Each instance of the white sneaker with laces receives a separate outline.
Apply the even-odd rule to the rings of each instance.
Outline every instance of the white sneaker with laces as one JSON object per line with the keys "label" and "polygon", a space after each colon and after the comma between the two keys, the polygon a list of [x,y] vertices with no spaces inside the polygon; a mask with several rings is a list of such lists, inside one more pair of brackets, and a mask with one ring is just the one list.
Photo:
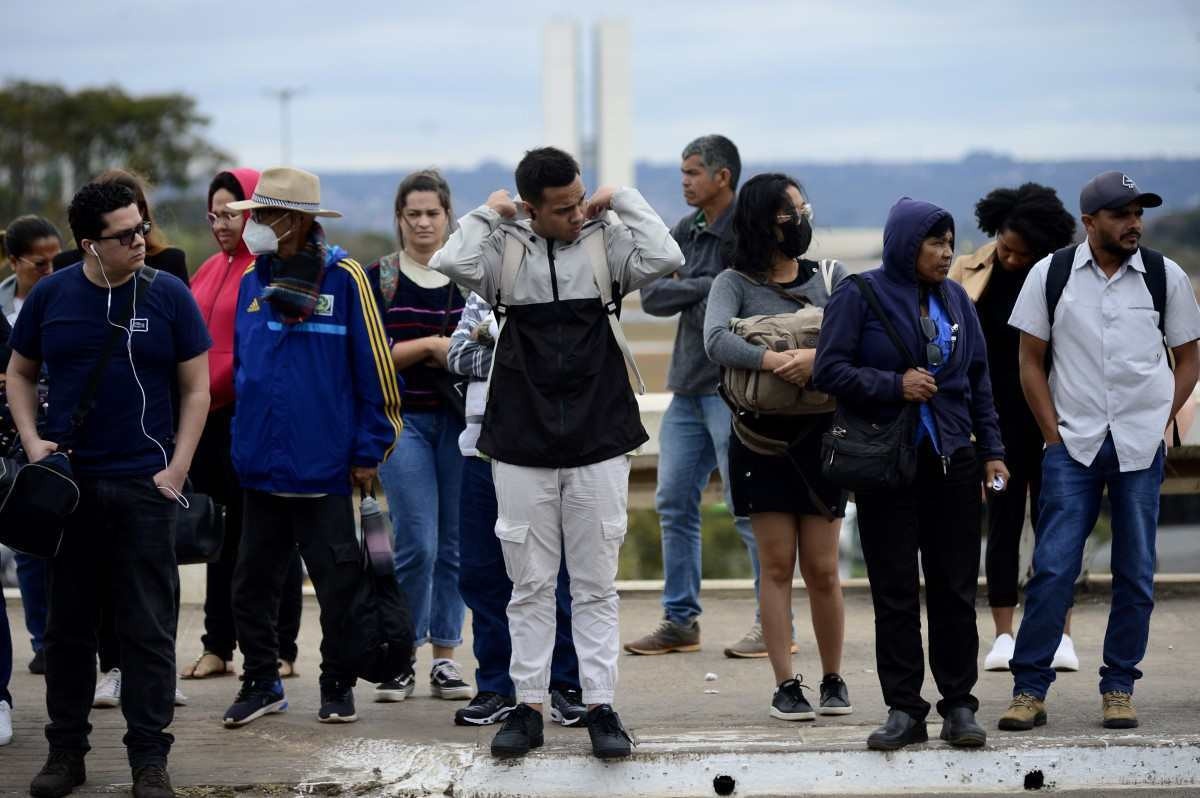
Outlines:
{"label": "white sneaker with laces", "polygon": [[188,697],[176,686],[174,693],[174,705],[177,707],[187,706],[189,701]]}
{"label": "white sneaker with laces", "polygon": [[1015,650],[1015,641],[1012,635],[1006,633],[997,636],[990,651],[985,658],[984,669],[988,671],[1008,671],[1010,668],[1009,664]]}
{"label": "white sneaker with laces", "polygon": [[11,707],[7,700],[0,701],[0,747],[10,743],[12,739],[12,730]]}
{"label": "white sneaker with laces", "polygon": [[121,690],[121,673],[118,667],[113,669],[104,674],[96,688],[93,701],[93,708],[111,708],[120,706]]}
{"label": "white sneaker with laces", "polygon": [[1070,672],[1077,672],[1080,666],[1073,642],[1069,636],[1064,633],[1055,652],[1052,662],[1052,667],[1055,671]]}

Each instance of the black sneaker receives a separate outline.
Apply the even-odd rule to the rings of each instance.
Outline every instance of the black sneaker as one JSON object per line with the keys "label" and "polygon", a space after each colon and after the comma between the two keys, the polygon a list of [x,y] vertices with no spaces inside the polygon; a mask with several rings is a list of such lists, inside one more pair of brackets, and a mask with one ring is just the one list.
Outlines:
{"label": "black sneaker", "polygon": [[601,759],[628,757],[631,753],[632,739],[623,726],[617,713],[607,704],[600,704],[587,712],[585,721],[588,727],[594,756]]}
{"label": "black sneaker", "polygon": [[808,687],[800,682],[802,678],[797,673],[797,678],[789,679],[780,684],[774,693],[769,713],[771,717],[789,721],[806,721],[815,719],[815,712],[803,693],[803,688]]}
{"label": "black sneaker", "polygon": [[500,730],[493,739],[491,746],[492,755],[498,757],[513,757],[526,755],[531,749],[541,747],[544,741],[542,715],[526,704],[520,703],[508,714]]}
{"label": "black sneaker", "polygon": [[333,685],[332,687],[321,687],[321,704],[318,714],[318,720],[322,723],[348,723],[355,722],[357,718],[354,701],[353,688],[349,686]]}
{"label": "black sneaker", "polygon": [[819,715],[847,715],[852,714],[853,708],[848,695],[848,688],[839,674],[831,673],[824,676],[820,685],[820,698]]}
{"label": "black sneaker", "polygon": [[174,798],[175,794],[165,767],[158,765],[151,765],[133,769],[133,785],[132,790],[133,798]]}
{"label": "black sneaker", "polygon": [[71,793],[74,788],[86,782],[86,772],[84,764],[84,754],[76,752],[55,752],[51,751],[43,767],[31,782],[29,793],[36,798],[60,798]]}
{"label": "black sneaker", "polygon": [[459,726],[474,726],[491,725],[502,721],[515,708],[515,698],[502,696],[494,692],[484,691],[477,694],[467,706],[456,711],[454,718],[455,724]]}
{"label": "black sneaker", "polygon": [[466,700],[472,698],[474,694],[474,689],[462,679],[458,664],[452,660],[443,660],[432,667],[430,677],[432,695],[437,698],[453,700]]}
{"label": "black sneaker", "polygon": [[228,729],[243,726],[264,715],[286,711],[288,705],[280,679],[269,681],[252,680],[244,682],[234,702],[225,712],[223,722]]}
{"label": "black sneaker", "polygon": [[375,689],[373,701],[379,703],[391,703],[400,702],[411,696],[415,687],[415,675],[411,670],[391,680],[380,684]]}
{"label": "black sneaker", "polygon": [[39,675],[44,675],[46,671],[45,651],[43,650],[36,651],[32,659],[28,665],[28,669],[32,674]]}
{"label": "black sneaker", "polygon": [[581,689],[567,689],[563,690],[551,689],[550,694],[551,703],[550,714],[551,720],[565,727],[579,727],[586,726],[587,708],[582,699]]}

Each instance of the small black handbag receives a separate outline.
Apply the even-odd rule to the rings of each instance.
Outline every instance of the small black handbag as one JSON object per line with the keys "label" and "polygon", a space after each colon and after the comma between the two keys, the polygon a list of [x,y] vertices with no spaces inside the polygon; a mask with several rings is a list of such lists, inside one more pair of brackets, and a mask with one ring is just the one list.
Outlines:
{"label": "small black handbag", "polygon": [[[919,405],[907,402],[896,419],[889,422],[874,422],[864,417],[845,402],[839,401],[829,431],[822,436],[822,474],[826,479],[844,489],[858,493],[903,488],[913,483],[917,469],[916,431],[919,418]],[[859,275],[850,275],[874,314],[879,318],[904,361],[912,368],[917,368],[911,354],[904,345],[890,319],[882,309],[871,285]]]}
{"label": "small black handbag", "polygon": [[177,565],[200,564],[210,564],[217,561],[221,555],[225,534],[226,509],[224,505],[218,504],[208,495],[191,492],[186,489],[183,495],[189,506],[178,508],[176,523],[175,547]]}

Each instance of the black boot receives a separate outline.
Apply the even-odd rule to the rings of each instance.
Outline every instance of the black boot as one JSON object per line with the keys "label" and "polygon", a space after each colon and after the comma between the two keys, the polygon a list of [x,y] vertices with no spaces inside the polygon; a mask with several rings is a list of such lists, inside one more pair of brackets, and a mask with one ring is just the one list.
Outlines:
{"label": "black boot", "polygon": [[76,752],[56,752],[52,751],[42,769],[31,782],[29,794],[35,798],[61,798],[72,792],[75,787],[83,784],[86,780],[86,773],[84,763],[84,754]]}
{"label": "black boot", "polygon": [[986,744],[986,732],[976,723],[974,711],[967,706],[960,706],[949,710],[944,717],[940,738],[953,746],[966,748],[981,747]]}
{"label": "black boot", "polygon": [[498,757],[512,757],[526,755],[531,749],[541,747],[544,743],[542,714],[524,703],[520,703],[507,716],[502,727],[493,739],[491,746],[492,755]]}
{"label": "black boot", "polygon": [[897,750],[910,744],[927,742],[928,738],[925,720],[917,720],[910,715],[900,710],[892,709],[889,713],[887,722],[869,735],[867,743],[870,750],[890,751]]}
{"label": "black boot", "polygon": [[174,798],[175,794],[165,767],[161,765],[149,765],[133,769],[133,784],[132,793],[134,798]]}

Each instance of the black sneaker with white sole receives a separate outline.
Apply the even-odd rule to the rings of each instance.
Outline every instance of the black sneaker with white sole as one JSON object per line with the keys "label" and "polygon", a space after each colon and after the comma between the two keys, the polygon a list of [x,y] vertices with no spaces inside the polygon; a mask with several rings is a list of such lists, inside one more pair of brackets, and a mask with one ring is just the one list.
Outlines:
{"label": "black sneaker with white sole", "polygon": [[551,720],[565,727],[581,727],[586,725],[587,708],[582,699],[581,691],[577,689],[566,689],[562,690],[550,689],[550,714]]}
{"label": "black sneaker with white sole", "polygon": [[411,696],[415,687],[415,675],[411,670],[391,680],[377,685],[374,692],[374,702],[381,703],[393,703],[400,702]]}
{"label": "black sneaker with white sole", "polygon": [[769,714],[774,718],[790,721],[807,721],[814,720],[816,715],[811,705],[804,695],[801,679],[798,674],[796,678],[786,680],[778,686],[774,694]]}
{"label": "black sneaker with white sole", "polygon": [[820,697],[819,714],[829,716],[848,715],[853,713],[853,707],[849,700],[848,689],[839,674],[831,673],[824,676],[820,685]]}
{"label": "black sneaker with white sole", "polygon": [[233,728],[245,725],[267,714],[284,712],[288,706],[280,679],[269,681],[258,680],[244,681],[234,702],[225,712],[223,722],[226,727]]}
{"label": "black sneaker with white sole", "polygon": [[455,724],[459,726],[474,726],[491,725],[504,720],[515,707],[516,703],[513,697],[503,696],[497,693],[489,691],[484,691],[477,694],[467,706],[456,711],[454,718]]}
{"label": "black sneaker with white sole", "polygon": [[542,715],[526,704],[520,703],[506,717],[502,726],[491,743],[491,754],[497,757],[513,757],[526,755],[531,749],[541,747],[544,742]]}
{"label": "black sneaker with white sole", "polygon": [[357,720],[353,691],[352,687],[340,685],[333,685],[329,687],[321,687],[321,704],[318,714],[318,720],[322,723],[351,723]]}
{"label": "black sneaker with white sole", "polygon": [[432,667],[430,677],[432,695],[437,698],[452,700],[467,700],[473,697],[474,689],[461,678],[459,667],[455,661],[446,659],[438,662]]}

